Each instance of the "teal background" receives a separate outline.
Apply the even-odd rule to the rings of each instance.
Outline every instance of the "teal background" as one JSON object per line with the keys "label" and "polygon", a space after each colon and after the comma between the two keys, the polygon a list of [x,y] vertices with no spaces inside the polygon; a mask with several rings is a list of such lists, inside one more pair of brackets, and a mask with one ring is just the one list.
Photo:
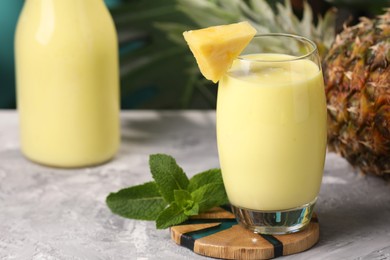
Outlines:
{"label": "teal background", "polygon": [[15,108],[15,82],[14,59],[14,38],[15,28],[19,14],[24,2],[23,0],[1,0],[0,3],[0,108]]}

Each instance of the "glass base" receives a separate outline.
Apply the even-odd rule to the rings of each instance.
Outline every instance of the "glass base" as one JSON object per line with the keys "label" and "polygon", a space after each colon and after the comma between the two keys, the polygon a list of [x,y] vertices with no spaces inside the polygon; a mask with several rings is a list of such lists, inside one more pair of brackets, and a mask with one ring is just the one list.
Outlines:
{"label": "glass base", "polygon": [[306,204],[301,207],[296,208],[287,210],[277,211],[269,211],[253,210],[239,207],[232,205],[232,209],[238,222],[246,228],[260,234],[275,234],[273,235],[281,234],[285,234],[294,233],[302,230],[306,228],[310,222],[312,216],[313,210],[316,200],[316,199],[310,203]]}

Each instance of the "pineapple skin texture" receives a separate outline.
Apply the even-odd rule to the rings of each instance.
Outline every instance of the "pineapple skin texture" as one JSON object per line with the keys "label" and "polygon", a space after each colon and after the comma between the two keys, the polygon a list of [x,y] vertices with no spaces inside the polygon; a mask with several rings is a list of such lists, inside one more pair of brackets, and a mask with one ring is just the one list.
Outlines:
{"label": "pineapple skin texture", "polygon": [[390,9],[387,9],[386,13],[373,20],[362,18],[360,23],[352,27],[346,27],[336,38],[323,63],[328,112],[328,147],[330,151],[335,151],[345,158],[355,167],[367,174],[373,174],[390,180]]}

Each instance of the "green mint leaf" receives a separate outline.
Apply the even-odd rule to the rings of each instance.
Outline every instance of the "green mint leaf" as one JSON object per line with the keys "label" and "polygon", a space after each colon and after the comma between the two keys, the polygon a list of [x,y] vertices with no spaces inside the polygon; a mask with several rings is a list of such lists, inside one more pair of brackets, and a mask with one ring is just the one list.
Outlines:
{"label": "green mint leaf", "polygon": [[121,190],[115,193],[110,193],[106,199],[106,203],[113,213],[117,214],[123,217],[134,219],[145,220],[156,220],[159,215],[164,209],[168,205],[160,194],[157,186],[155,182],[149,182],[144,184],[131,187]]}
{"label": "green mint leaf", "polygon": [[192,201],[192,207],[188,209],[186,209],[184,210],[184,214],[187,216],[191,216],[198,215],[199,213],[199,208],[200,208],[198,203]]}
{"label": "green mint leaf", "polygon": [[175,201],[178,206],[182,209],[183,209],[185,215],[189,216],[196,215],[199,213],[199,204],[194,202],[190,193],[186,190],[175,190],[174,193]]}
{"label": "green mint leaf", "polygon": [[156,221],[156,225],[157,229],[164,229],[174,225],[179,224],[183,222],[188,219],[188,216],[184,214],[184,212],[182,208],[178,206],[175,202],[173,202],[165,209],[161,213],[158,217]]}
{"label": "green mint leaf", "polygon": [[223,182],[222,178],[221,171],[220,169],[211,169],[197,174],[192,177],[189,182],[188,191],[192,192],[207,184],[214,183],[218,183]]}
{"label": "green mint leaf", "polygon": [[169,203],[174,202],[174,190],[184,190],[188,188],[189,181],[182,168],[178,166],[174,158],[168,155],[162,154],[154,154],[150,155],[149,162],[151,172],[154,179],[163,198]]}
{"label": "green mint leaf", "polygon": [[188,206],[192,207],[193,203],[193,200],[191,194],[186,190],[175,190],[174,193],[174,197],[176,204],[180,207],[184,209],[188,207]]}
{"label": "green mint leaf", "polygon": [[228,200],[224,185],[221,181],[220,183],[212,183],[205,185],[204,185],[193,192],[191,194],[195,202],[199,204],[199,212],[203,212],[213,207],[226,204],[228,203]]}

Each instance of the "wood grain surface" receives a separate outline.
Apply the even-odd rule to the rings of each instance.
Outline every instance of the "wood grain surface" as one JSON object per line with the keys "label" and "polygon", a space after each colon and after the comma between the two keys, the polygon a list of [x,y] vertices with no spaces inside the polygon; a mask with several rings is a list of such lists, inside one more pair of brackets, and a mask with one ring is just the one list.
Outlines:
{"label": "wood grain surface", "polygon": [[313,217],[307,229],[303,231],[292,234],[282,235],[265,235],[255,233],[239,225],[235,219],[233,214],[226,209],[217,207],[206,213],[196,216],[181,224],[170,228],[171,237],[173,241],[179,245],[183,246],[201,255],[217,258],[230,259],[267,259],[298,253],[306,250],[312,247],[319,240],[319,226],[316,215]]}

